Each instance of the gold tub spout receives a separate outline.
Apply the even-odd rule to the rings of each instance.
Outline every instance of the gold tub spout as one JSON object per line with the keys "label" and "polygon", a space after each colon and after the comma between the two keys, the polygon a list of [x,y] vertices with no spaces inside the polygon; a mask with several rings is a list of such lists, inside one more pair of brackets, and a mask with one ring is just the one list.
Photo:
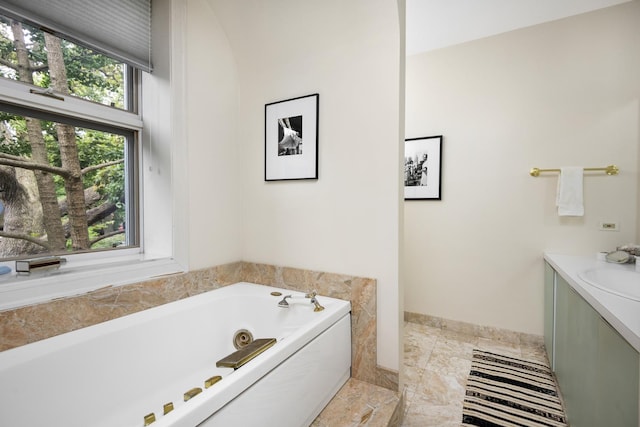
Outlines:
{"label": "gold tub spout", "polygon": [[256,339],[251,343],[243,347],[239,350],[215,362],[217,367],[225,367],[237,369],[251,360],[275,344],[277,340],[274,338],[268,338],[264,339]]}

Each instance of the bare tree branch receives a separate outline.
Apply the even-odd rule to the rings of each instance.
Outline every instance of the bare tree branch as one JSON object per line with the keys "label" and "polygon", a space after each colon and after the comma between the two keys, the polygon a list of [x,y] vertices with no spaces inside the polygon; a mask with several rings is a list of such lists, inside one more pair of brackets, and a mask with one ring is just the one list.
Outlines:
{"label": "bare tree branch", "polygon": [[0,157],[3,158],[11,160],[22,161],[26,161],[29,160],[22,156],[17,156],[4,153],[0,152]]}
{"label": "bare tree branch", "polygon": [[[25,158],[4,153],[0,153],[0,165],[11,166],[31,170],[38,170],[51,173],[67,178],[71,176],[70,172],[67,169],[59,167],[37,163]],[[81,170],[81,174],[83,175],[96,170],[123,163],[125,159],[120,159],[87,167]]]}
{"label": "bare tree branch", "polygon": [[34,66],[33,65],[29,68],[33,71],[31,72],[38,72],[43,71],[49,68],[48,64],[42,64],[44,65]]}
{"label": "bare tree branch", "polygon": [[22,158],[2,153],[0,153],[0,165],[10,166],[15,167],[31,170],[38,170],[58,175],[64,178],[70,177],[70,174],[68,170],[63,168],[38,163]]}
{"label": "bare tree branch", "polygon": [[90,246],[92,246],[96,243],[104,239],[117,235],[125,233],[125,231],[123,230],[117,230],[109,233],[107,233],[98,237],[97,238],[90,241]]}
{"label": "bare tree branch", "polygon": [[[9,61],[3,58],[0,58],[0,65],[10,68],[16,71],[18,71],[19,66],[11,61]],[[30,65],[29,67],[29,71],[34,72],[40,72],[45,70],[48,69],[48,64],[44,64],[42,65]]]}
{"label": "bare tree branch", "polygon": [[30,236],[26,235],[12,233],[8,233],[0,230],[0,237],[7,238],[23,240],[27,241],[42,247],[48,250],[51,250],[51,248],[47,242],[39,239],[34,238]]}
{"label": "bare tree branch", "polygon": [[17,71],[18,67],[17,65],[12,62],[7,60],[3,58],[0,58],[0,65],[2,65],[10,68]]}
{"label": "bare tree branch", "polygon": [[[92,225],[104,219],[117,210],[117,207],[114,203],[106,202],[98,206],[87,210],[86,215],[88,225]],[[65,237],[69,239],[71,231],[70,225],[68,222],[64,224]]]}
{"label": "bare tree branch", "polygon": [[96,170],[119,164],[124,162],[124,159],[121,159],[113,161],[87,167],[81,170],[81,174],[84,175],[95,170]]}

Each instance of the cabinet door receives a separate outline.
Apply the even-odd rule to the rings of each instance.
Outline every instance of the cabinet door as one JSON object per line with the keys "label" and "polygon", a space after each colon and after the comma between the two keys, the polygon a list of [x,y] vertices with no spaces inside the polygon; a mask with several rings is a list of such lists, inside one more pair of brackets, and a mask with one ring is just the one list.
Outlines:
{"label": "cabinet door", "polygon": [[555,328],[554,337],[555,335],[554,352],[555,365],[554,368],[558,381],[561,385],[563,396],[565,393],[565,382],[568,381],[567,375],[569,368],[570,361],[569,356],[569,337],[570,333],[569,328],[569,286],[560,276],[556,274]]}
{"label": "cabinet door", "polygon": [[556,317],[556,372],[566,406],[567,416],[571,425],[583,427],[600,427],[604,425],[596,422],[596,408],[594,404],[598,397],[598,372],[594,368],[598,362],[598,331],[600,318],[593,308],[566,283],[560,276],[556,275],[557,312]]}
{"label": "cabinet door", "polygon": [[599,392],[597,403],[598,408],[596,419],[596,425],[603,426],[638,427],[638,408],[639,372],[640,371],[638,352],[604,320],[600,319],[598,332],[599,350],[598,365],[596,371],[599,375],[597,385]]}
{"label": "cabinet door", "polygon": [[555,369],[554,354],[554,340],[555,320],[554,315],[555,309],[554,305],[555,301],[555,272],[549,264],[545,262],[544,281],[544,342],[548,358],[552,369]]}

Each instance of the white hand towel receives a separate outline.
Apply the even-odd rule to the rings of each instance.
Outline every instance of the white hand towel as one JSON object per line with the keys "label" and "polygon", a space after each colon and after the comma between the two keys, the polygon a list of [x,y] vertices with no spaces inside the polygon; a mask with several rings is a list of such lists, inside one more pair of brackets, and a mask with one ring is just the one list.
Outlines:
{"label": "white hand towel", "polygon": [[556,202],[559,216],[584,216],[583,193],[583,167],[562,167],[558,180],[557,197]]}

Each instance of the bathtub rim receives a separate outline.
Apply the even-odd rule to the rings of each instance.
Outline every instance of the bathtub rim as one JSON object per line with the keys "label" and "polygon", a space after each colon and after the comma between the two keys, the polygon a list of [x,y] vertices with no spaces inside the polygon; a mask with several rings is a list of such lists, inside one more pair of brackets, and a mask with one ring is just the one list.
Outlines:
{"label": "bathtub rim", "polygon": [[[246,288],[251,289],[263,288],[271,292],[279,292],[285,295],[293,294],[298,297],[304,295],[304,291],[293,290],[243,281],[220,287],[212,290],[165,303],[112,319],[49,337],[20,346],[0,351],[0,370],[4,369],[4,363],[19,364],[34,358],[40,354],[36,350],[50,345],[55,342],[54,350],[60,350],[86,340],[96,339],[95,330],[101,335],[115,332],[124,329],[128,323],[134,319],[141,323],[151,321],[161,313],[168,315],[180,312],[183,305],[198,300],[198,304],[205,304],[208,299],[213,298],[213,293],[227,293],[233,290]],[[320,302],[327,300],[347,303],[348,309],[341,307],[340,312],[346,313],[351,311],[351,305],[350,301],[322,295],[318,295]],[[274,305],[279,301],[274,295]],[[310,309],[314,308],[310,304]]]}

